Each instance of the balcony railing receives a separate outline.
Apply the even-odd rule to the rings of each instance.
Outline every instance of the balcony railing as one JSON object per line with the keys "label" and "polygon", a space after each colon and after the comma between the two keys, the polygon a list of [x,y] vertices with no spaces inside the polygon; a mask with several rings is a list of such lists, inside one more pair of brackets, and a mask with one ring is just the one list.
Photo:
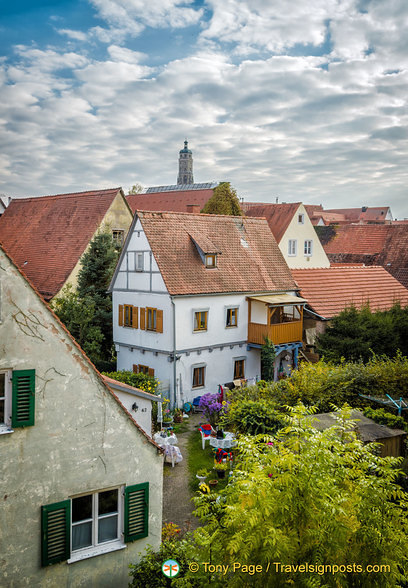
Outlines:
{"label": "balcony railing", "polygon": [[267,325],[249,322],[248,327],[248,343],[251,343],[263,345],[265,341],[265,337],[268,337],[276,345],[298,341],[302,341],[302,329],[303,321],[294,321],[272,325]]}

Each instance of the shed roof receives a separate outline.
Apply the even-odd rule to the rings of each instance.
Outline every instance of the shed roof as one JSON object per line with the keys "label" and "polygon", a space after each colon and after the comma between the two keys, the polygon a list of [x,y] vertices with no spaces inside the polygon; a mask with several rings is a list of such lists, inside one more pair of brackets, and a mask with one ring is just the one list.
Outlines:
{"label": "shed roof", "polygon": [[408,305],[408,290],[382,267],[376,266],[346,266],[314,269],[292,269],[292,274],[298,285],[302,297],[306,298],[311,309],[324,318],[329,319],[338,314],[346,308],[354,305],[359,308],[369,303],[371,310],[389,310],[398,300],[402,306]]}
{"label": "shed roof", "polygon": [[[237,292],[279,292],[296,289],[294,280],[279,248],[265,220],[260,219],[231,216],[166,212],[139,212],[138,215],[170,295],[180,295]],[[213,244],[219,253],[216,268],[206,268],[194,243],[189,234],[198,234]]]}
{"label": "shed roof", "polygon": [[49,299],[57,294],[71,273],[106,214],[108,210],[121,188],[99,190],[39,197],[13,199],[0,218],[0,240],[25,274],[45,298]]}

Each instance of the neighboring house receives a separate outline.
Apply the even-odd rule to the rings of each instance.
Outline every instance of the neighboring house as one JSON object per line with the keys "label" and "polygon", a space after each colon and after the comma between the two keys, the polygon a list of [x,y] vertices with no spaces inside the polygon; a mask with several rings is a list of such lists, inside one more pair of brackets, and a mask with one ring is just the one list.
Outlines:
{"label": "neighboring house", "polygon": [[389,310],[397,301],[403,306],[408,305],[408,290],[382,267],[375,266],[367,267],[342,266],[320,269],[304,270],[300,269],[292,270],[292,274],[300,290],[301,296],[307,299],[307,304],[304,314],[304,333],[303,338],[306,350],[312,350],[315,342],[316,335],[324,332],[328,321],[345,309],[352,306],[359,308],[369,303],[371,311],[382,310]]}
{"label": "neighboring house", "polygon": [[386,206],[382,207],[371,207],[363,206],[359,208],[331,209],[323,209],[322,205],[305,205],[311,220],[313,226],[319,226],[335,224],[390,224],[393,219],[392,213],[390,207]]}
{"label": "neighboring house", "polygon": [[98,231],[110,230],[115,240],[122,244],[132,221],[133,215],[121,188],[107,189],[68,194],[30,198],[13,199],[0,219],[0,240],[26,275],[45,299],[49,300],[58,295],[63,287],[68,283],[76,285],[81,259],[89,244]]}
{"label": "neighboring house", "polygon": [[289,203],[273,204],[244,202],[241,207],[245,214],[250,217],[265,217],[270,228],[289,267],[294,268],[320,268],[329,267],[330,263],[307,213],[305,206],[301,203]]}
{"label": "neighboring house", "polygon": [[[406,432],[400,429],[391,429],[384,425],[379,424],[367,417],[360,411],[352,409],[350,418],[355,421],[354,430],[364,444],[371,443],[376,443],[380,444],[379,453],[381,457],[397,457],[405,455],[405,446]],[[313,427],[320,431],[322,431],[338,424],[338,414],[334,413],[318,413],[307,417]]]}
{"label": "neighboring house", "polygon": [[239,217],[180,213],[139,212],[135,217],[110,286],[113,297],[113,333],[118,359],[118,369],[152,374],[161,381],[162,390],[169,396],[173,405],[180,405],[204,393],[217,391],[219,385],[247,379],[254,381],[261,376],[260,353],[266,334],[275,342],[277,353],[277,369],[297,364],[297,353],[301,345],[303,300],[296,296],[296,287],[287,265],[265,220]]}
{"label": "neighboring house", "polygon": [[9,197],[4,194],[0,194],[0,216],[3,214],[8,205],[10,201],[10,197]]}
{"label": "neighboring house", "polygon": [[163,403],[163,399],[159,396],[149,393],[108,377],[106,375],[102,375],[103,380],[114,392],[118,397],[122,404],[142,429],[150,436],[152,436],[152,413],[153,403]]}
{"label": "neighboring house", "polygon": [[157,548],[161,540],[163,453],[125,409],[112,389],[96,370],[62,324],[28,282],[9,257],[0,248],[0,491],[2,502],[0,513],[0,585],[4,588],[23,586],[94,586],[99,588],[124,587],[128,586],[128,566],[140,559],[139,553],[149,544]]}
{"label": "neighboring house", "polygon": [[209,199],[213,196],[214,188],[218,186],[218,183],[205,183],[201,184],[178,185],[155,187],[147,188],[143,193],[137,194],[130,194],[126,198],[134,214],[137,210],[162,211],[183,212],[198,213],[201,211]]}
{"label": "neighboring house", "polygon": [[366,265],[381,265],[404,286],[408,288],[408,224],[400,223],[388,225],[356,225],[334,226],[323,228],[317,228],[321,241],[331,263],[355,264],[362,263]]}

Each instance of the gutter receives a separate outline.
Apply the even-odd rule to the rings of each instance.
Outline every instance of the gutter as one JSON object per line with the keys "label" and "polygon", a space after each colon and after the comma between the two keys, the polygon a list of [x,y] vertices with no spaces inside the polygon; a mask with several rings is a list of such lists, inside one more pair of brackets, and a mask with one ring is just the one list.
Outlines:
{"label": "gutter", "polygon": [[308,308],[304,307],[305,312],[309,313],[318,318],[322,320],[327,321],[331,319],[329,318],[324,317],[313,311]]}

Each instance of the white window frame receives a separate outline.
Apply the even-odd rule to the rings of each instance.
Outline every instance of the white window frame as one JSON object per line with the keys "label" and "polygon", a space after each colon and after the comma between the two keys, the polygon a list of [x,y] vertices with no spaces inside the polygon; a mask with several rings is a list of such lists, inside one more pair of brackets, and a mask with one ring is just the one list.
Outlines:
{"label": "white window frame", "polygon": [[298,224],[304,224],[304,214],[302,213],[298,213]]}
{"label": "white window frame", "polygon": [[308,239],[304,241],[304,256],[310,257],[311,255],[312,257],[313,249],[313,240],[309,239]]}
{"label": "white window frame", "polygon": [[217,267],[217,254],[205,254],[205,264],[206,268],[212,269]]}
{"label": "white window frame", "polygon": [[[91,557],[126,547],[123,538],[124,520],[123,522],[124,512],[124,486],[112,487],[84,493],[77,495],[71,497],[71,511],[70,530],[71,556],[68,563]],[[72,537],[73,527],[77,525],[72,521],[72,516],[73,510],[72,505],[72,501],[78,498],[92,495],[92,518],[88,520],[92,522],[92,545],[78,549],[73,549]],[[117,538],[103,542],[98,542],[98,523],[101,518],[106,518],[108,517],[98,515],[99,493],[116,490],[118,494],[117,527]]]}
{"label": "white window frame", "polygon": [[289,239],[288,242],[288,256],[293,256],[293,257],[297,255],[297,239]]}
{"label": "white window frame", "polygon": [[143,272],[144,270],[144,252],[135,252],[135,271],[138,272]]}
{"label": "white window frame", "polygon": [[0,424],[0,434],[12,432],[11,427],[12,405],[12,369],[6,370],[0,370],[0,374],[4,375],[4,396],[0,399],[4,404],[4,422]]}

